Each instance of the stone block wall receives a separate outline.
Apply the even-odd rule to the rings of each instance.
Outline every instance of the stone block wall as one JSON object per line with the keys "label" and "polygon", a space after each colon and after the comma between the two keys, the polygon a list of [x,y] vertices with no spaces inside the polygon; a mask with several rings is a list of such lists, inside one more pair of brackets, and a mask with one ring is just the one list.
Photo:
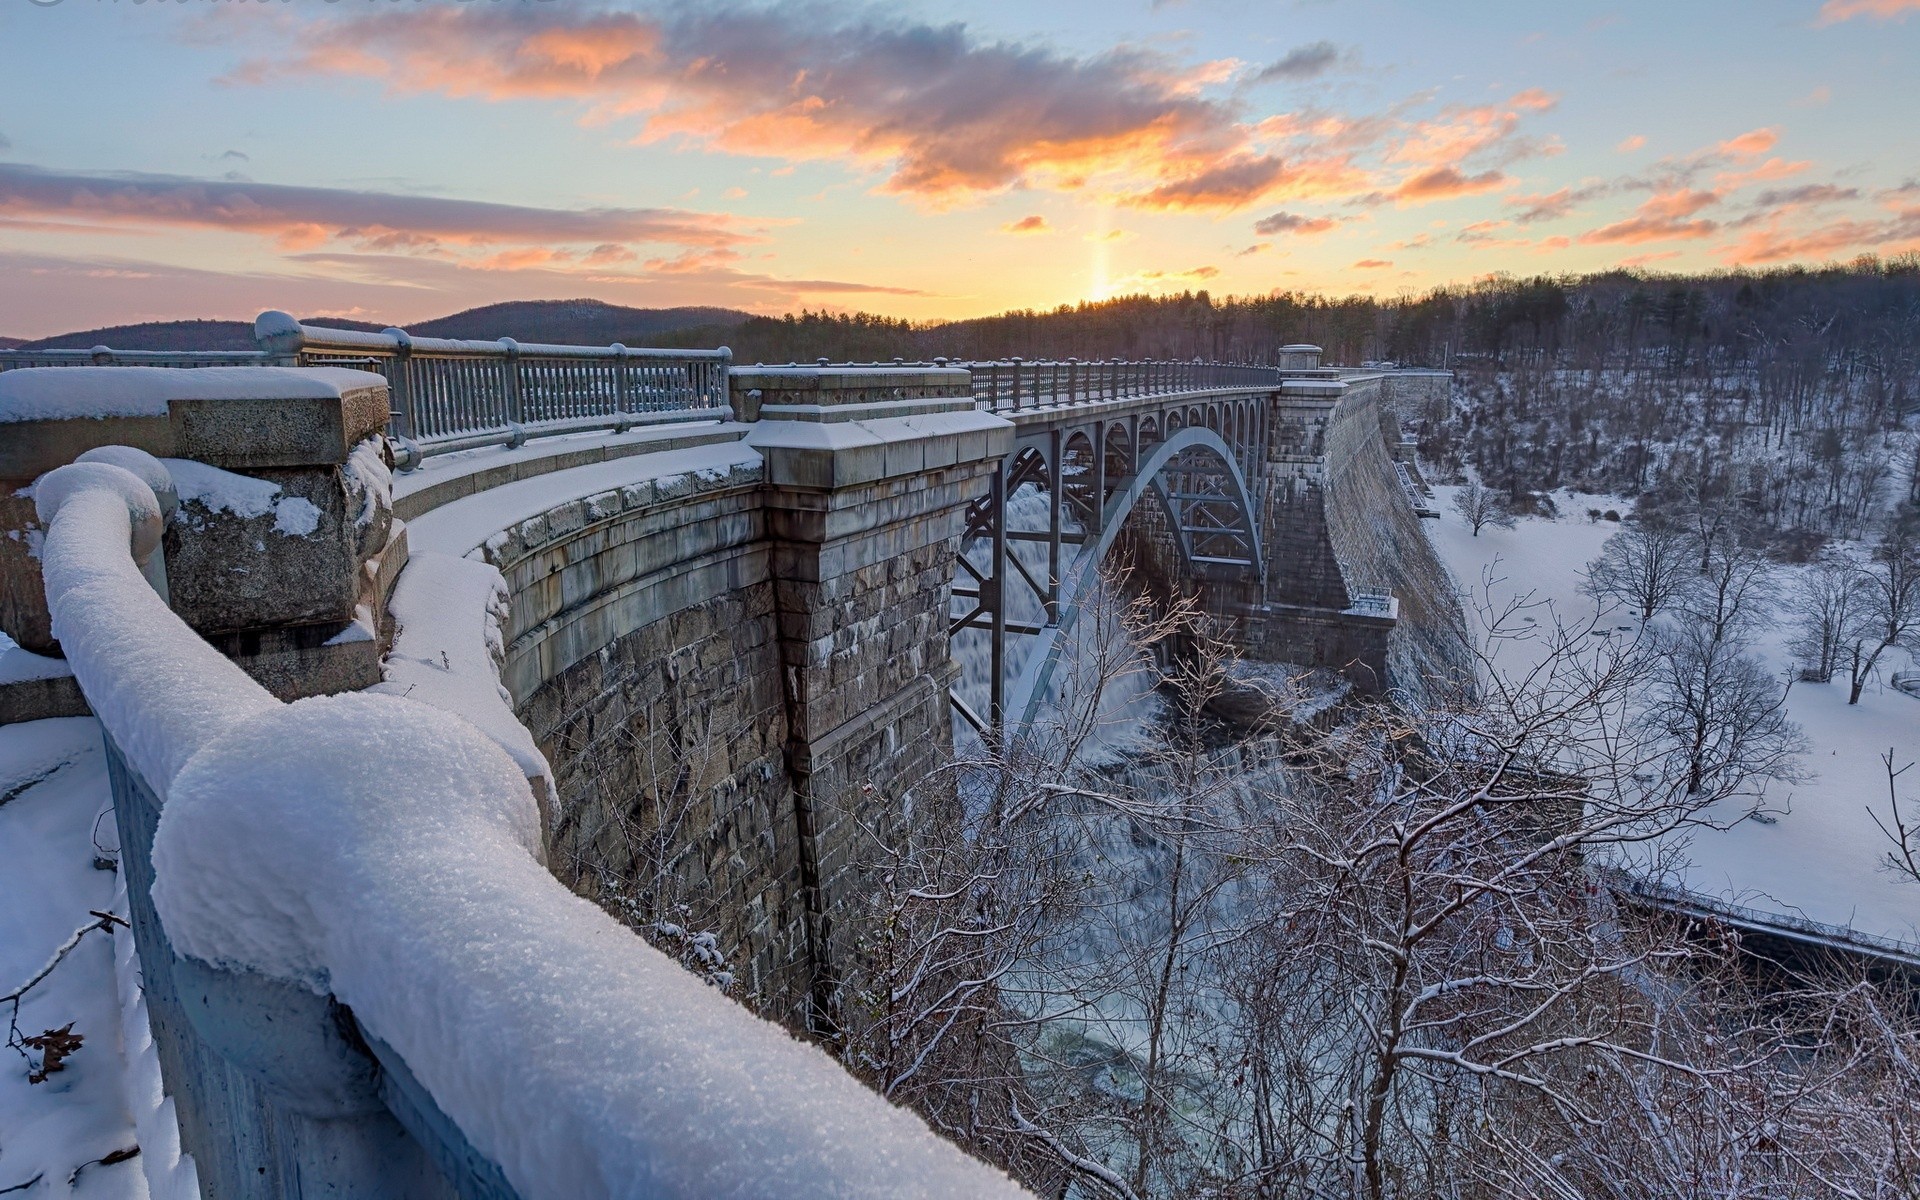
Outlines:
{"label": "stone block wall", "polygon": [[1330,543],[1353,588],[1389,590],[1398,599],[1399,619],[1386,643],[1385,672],[1388,685],[1422,694],[1449,686],[1471,670],[1468,629],[1452,580],[1429,542],[1393,464],[1387,445],[1399,442],[1399,423],[1388,405],[1389,389],[1400,384],[1395,375],[1355,381],[1335,412],[1327,433],[1328,465],[1324,512]]}

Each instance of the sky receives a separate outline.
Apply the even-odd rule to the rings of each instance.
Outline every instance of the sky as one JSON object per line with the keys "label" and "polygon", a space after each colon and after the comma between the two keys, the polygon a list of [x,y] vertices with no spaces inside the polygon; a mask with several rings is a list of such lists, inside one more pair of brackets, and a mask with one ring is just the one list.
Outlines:
{"label": "sky", "polygon": [[1405,294],[1488,275],[1758,267],[1920,250],[1920,0],[1471,0],[980,0],[974,3],[649,3],[642,0],[0,0],[0,335],[32,337],[115,323],[191,317],[248,318],[268,308],[406,324],[497,300],[588,297],[647,307],[714,303],[759,312],[855,308],[926,321],[1145,292]]}

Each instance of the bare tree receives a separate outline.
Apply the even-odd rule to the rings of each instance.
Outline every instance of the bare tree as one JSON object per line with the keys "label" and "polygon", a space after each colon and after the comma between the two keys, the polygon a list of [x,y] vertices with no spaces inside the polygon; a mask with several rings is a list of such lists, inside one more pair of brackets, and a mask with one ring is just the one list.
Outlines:
{"label": "bare tree", "polygon": [[1861,596],[1859,618],[1850,636],[1850,676],[1849,705],[1857,704],[1866,683],[1883,653],[1894,646],[1912,646],[1920,642],[1920,519],[1909,517],[1894,521],[1857,578]]}
{"label": "bare tree", "polygon": [[1477,537],[1483,527],[1510,528],[1514,526],[1515,519],[1505,502],[1496,492],[1483,486],[1477,479],[1470,479],[1455,494],[1451,505],[1470,526],[1473,536]]}
{"label": "bare tree", "polygon": [[1797,761],[1806,746],[1798,727],[1785,715],[1789,685],[1774,678],[1738,638],[1716,636],[1712,624],[1685,620],[1656,638],[1654,700],[1643,719],[1666,737],[1683,770],[1688,795],[1732,795],[1746,780],[1799,779]]}
{"label": "bare tree", "polygon": [[1828,682],[1840,665],[1842,653],[1858,623],[1861,594],[1859,583],[1860,564],[1842,552],[1827,552],[1804,573],[1788,599],[1788,615],[1794,621],[1795,633],[1792,648],[1803,664],[1802,677],[1811,682]]}
{"label": "bare tree", "polygon": [[1680,599],[1692,582],[1694,547],[1685,533],[1660,521],[1639,520],[1627,525],[1607,540],[1600,556],[1588,565],[1583,590],[1598,600],[1610,600],[1630,606],[1643,621],[1648,621]]}
{"label": "bare tree", "polygon": [[1779,598],[1776,567],[1762,547],[1733,530],[1722,533],[1704,559],[1699,573],[1675,599],[1681,619],[1702,626],[1710,638],[1717,640],[1744,640],[1772,615]]}

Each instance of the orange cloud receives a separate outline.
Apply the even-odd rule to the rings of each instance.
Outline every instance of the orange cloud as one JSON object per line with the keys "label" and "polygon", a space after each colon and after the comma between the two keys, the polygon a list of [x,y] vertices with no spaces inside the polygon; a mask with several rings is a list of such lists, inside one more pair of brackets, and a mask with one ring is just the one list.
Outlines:
{"label": "orange cloud", "polygon": [[1027,216],[1002,226],[1001,231],[1005,233],[1021,235],[1036,234],[1050,231],[1050,227],[1043,216],[1035,214]]}
{"label": "orange cloud", "polygon": [[565,99],[581,103],[588,122],[637,121],[639,140],[795,160],[835,160],[886,173],[880,189],[940,203],[1024,185],[1079,189],[1101,175],[1116,175],[1127,192],[1193,177],[1228,156],[1249,154],[1248,135],[1231,106],[1199,94],[1231,64],[1184,68],[1153,52],[1123,48],[1085,57],[973,38],[959,22],[939,26],[869,20],[835,24],[813,10],[688,5],[641,13],[570,7],[427,8],[301,25],[301,45],[276,60],[250,62],[231,79],[256,83],[282,75],[352,73],[378,77],[394,90],[491,99]]}
{"label": "orange cloud", "polygon": [[1615,148],[1617,152],[1628,153],[1639,150],[1647,144],[1647,138],[1643,135],[1631,135],[1617,144]]}
{"label": "orange cloud", "polygon": [[1356,262],[1352,265],[1354,269],[1373,270],[1390,268],[1394,265],[1390,260],[1370,259],[1364,259]]}
{"label": "orange cloud", "polygon": [[1816,24],[1829,25],[1862,16],[1881,21],[1904,19],[1907,14],[1920,11],[1920,0],[1827,0],[1820,11]]}
{"label": "orange cloud", "polygon": [[1744,133],[1726,141],[1719,143],[1718,148],[1720,152],[1742,158],[1758,157],[1772,149],[1778,142],[1778,132],[1768,126]]}
{"label": "orange cloud", "polygon": [[1394,189],[1392,196],[1404,205],[1448,199],[1491,191],[1507,185],[1512,180],[1499,170],[1489,170],[1468,176],[1453,166],[1441,166],[1419,172],[1405,179]]}

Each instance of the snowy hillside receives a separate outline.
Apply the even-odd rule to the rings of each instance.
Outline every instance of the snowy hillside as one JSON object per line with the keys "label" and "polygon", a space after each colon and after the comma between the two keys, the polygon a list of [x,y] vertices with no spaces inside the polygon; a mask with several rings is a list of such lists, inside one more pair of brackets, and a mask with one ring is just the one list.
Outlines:
{"label": "snowy hillside", "polygon": [[[1803,763],[1811,777],[1799,784],[1770,786],[1765,803],[1776,824],[1741,819],[1725,830],[1695,830],[1686,849],[1686,884],[1696,892],[1910,943],[1920,943],[1920,887],[1879,869],[1889,845],[1869,814],[1870,806],[1887,817],[1887,779],[1880,756],[1893,749],[1897,766],[1920,757],[1920,701],[1888,686],[1887,679],[1914,666],[1904,652],[1891,651],[1857,707],[1848,707],[1846,682],[1792,685],[1788,715],[1802,727],[1811,747]],[[1558,494],[1562,518],[1522,517],[1511,530],[1489,525],[1476,538],[1451,504],[1455,488],[1437,488],[1443,518],[1429,526],[1436,547],[1462,589],[1470,620],[1484,637],[1485,623],[1475,611],[1531,596],[1533,627],[1584,626],[1595,619],[1615,637],[1633,637],[1638,624],[1633,615],[1613,608],[1603,613],[1579,590],[1585,568],[1620,525],[1586,520],[1588,507],[1626,511],[1632,506],[1615,499]],[[1510,676],[1535,664],[1546,651],[1545,636],[1488,647],[1496,669]],[[1768,626],[1756,649],[1781,676],[1795,665],[1784,645],[1792,631],[1780,620]],[[1790,586],[1796,568],[1783,567],[1783,582]]]}

